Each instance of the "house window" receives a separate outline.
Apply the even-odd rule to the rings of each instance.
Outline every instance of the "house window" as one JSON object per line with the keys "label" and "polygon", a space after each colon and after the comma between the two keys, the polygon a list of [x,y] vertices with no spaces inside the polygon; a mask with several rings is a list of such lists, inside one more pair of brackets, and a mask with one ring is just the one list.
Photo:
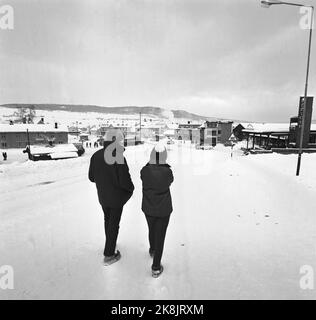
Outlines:
{"label": "house window", "polygon": [[218,135],[221,135],[221,130],[218,130]]}
{"label": "house window", "polygon": [[216,136],[217,135],[217,131],[216,130],[212,130],[212,136]]}

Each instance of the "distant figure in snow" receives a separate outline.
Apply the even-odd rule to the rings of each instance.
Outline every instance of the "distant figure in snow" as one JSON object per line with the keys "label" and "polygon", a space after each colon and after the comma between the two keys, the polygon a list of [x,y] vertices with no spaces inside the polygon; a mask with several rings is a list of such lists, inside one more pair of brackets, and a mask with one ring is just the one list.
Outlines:
{"label": "distant figure in snow", "polygon": [[104,215],[104,225],[106,238],[104,252],[104,262],[106,266],[116,262],[120,259],[121,255],[119,251],[115,251],[119,230],[119,226],[124,205],[129,200],[132,195],[134,190],[134,186],[131,179],[127,163],[123,153],[125,149],[121,144],[123,139],[122,133],[118,130],[113,129],[107,132],[104,143],[104,148],[95,152],[91,158],[89,172],[89,180],[96,184],[99,202],[102,207]]}
{"label": "distant figure in snow", "polygon": [[8,160],[7,159],[7,152],[2,152],[3,160],[4,161]]}
{"label": "distant figure in snow", "polygon": [[161,265],[161,261],[166,233],[169,222],[170,216],[173,210],[171,196],[169,188],[173,181],[174,180],[172,171],[170,167],[166,162],[167,158],[167,149],[163,146],[158,145],[151,151],[150,160],[141,170],[141,177],[143,189],[142,210],[145,214],[149,230],[149,253],[152,258],[153,256],[152,271],[152,276],[156,278],[163,272],[163,266]]}

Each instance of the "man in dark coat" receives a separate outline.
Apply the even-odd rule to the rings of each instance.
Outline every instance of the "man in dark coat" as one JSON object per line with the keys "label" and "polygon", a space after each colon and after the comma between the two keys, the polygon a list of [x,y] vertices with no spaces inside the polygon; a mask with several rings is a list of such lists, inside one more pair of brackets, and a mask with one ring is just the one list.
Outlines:
{"label": "man in dark coat", "polygon": [[120,259],[120,252],[115,250],[119,230],[119,226],[123,207],[133,194],[134,188],[130,175],[128,166],[125,158],[123,154],[124,148],[121,144],[122,134],[117,131],[107,132],[107,136],[104,142],[104,148],[95,152],[91,158],[89,172],[89,180],[96,184],[99,201],[104,213],[104,224],[106,240],[104,251],[104,261],[106,265],[110,265]]}
{"label": "man in dark coat", "polygon": [[141,171],[141,177],[143,185],[143,189],[142,210],[145,214],[149,230],[149,242],[150,246],[149,253],[153,257],[152,272],[153,277],[158,277],[163,272],[163,268],[161,262],[165,238],[170,216],[173,210],[171,196],[169,188],[173,181],[173,174],[170,167],[166,162],[167,156],[166,148],[158,146],[152,150],[149,163],[144,166]]}

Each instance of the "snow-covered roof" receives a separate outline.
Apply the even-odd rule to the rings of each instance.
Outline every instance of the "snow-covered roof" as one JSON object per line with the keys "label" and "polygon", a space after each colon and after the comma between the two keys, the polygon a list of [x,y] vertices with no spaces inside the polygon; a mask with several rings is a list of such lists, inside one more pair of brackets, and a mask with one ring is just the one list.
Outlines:
{"label": "snow-covered roof", "polygon": [[59,144],[52,147],[48,146],[30,146],[30,150],[32,154],[46,154],[61,153],[72,152],[76,152],[78,151],[76,147],[72,144],[63,144],[59,145]]}
{"label": "snow-covered roof", "polygon": [[[274,133],[283,132],[288,132],[290,124],[288,123],[241,123],[245,129],[242,131],[252,132],[250,131],[262,133],[269,132],[276,132]],[[316,130],[316,124],[311,124],[311,130]]]}
{"label": "snow-covered roof", "polygon": [[245,129],[246,130],[258,132],[280,132],[289,131],[289,123],[249,123],[247,124],[243,124],[243,125]]}
{"label": "snow-covered roof", "polygon": [[173,129],[178,129],[179,127],[179,125],[175,123],[167,123],[167,124],[168,129],[175,130]]}
{"label": "snow-covered roof", "polygon": [[160,125],[152,124],[142,124],[141,127],[143,129],[160,129],[161,127]]}
{"label": "snow-covered roof", "polygon": [[63,125],[58,125],[58,128],[56,129],[54,124],[12,124],[14,125],[6,124],[0,124],[0,131],[1,133],[14,132],[26,132],[27,130],[30,132],[68,132],[68,130],[67,126]]}
{"label": "snow-covered roof", "polygon": [[175,133],[175,129],[169,129],[165,131],[162,133],[165,135],[174,135]]}

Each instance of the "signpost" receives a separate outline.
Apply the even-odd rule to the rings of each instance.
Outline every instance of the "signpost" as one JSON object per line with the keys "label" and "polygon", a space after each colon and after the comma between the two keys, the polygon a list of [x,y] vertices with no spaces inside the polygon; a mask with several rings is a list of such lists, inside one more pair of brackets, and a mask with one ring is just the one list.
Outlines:
{"label": "signpost", "polygon": [[296,136],[296,147],[299,148],[300,146],[301,136],[302,138],[302,148],[306,148],[308,147],[312,117],[313,105],[313,97],[307,97],[306,101],[305,112],[305,117],[304,114],[304,97],[300,97],[299,109],[298,118],[298,122]]}
{"label": "signpost", "polygon": [[233,132],[228,140],[230,142],[231,146],[231,158],[233,158],[233,149],[238,140],[237,139],[234,134]]}

